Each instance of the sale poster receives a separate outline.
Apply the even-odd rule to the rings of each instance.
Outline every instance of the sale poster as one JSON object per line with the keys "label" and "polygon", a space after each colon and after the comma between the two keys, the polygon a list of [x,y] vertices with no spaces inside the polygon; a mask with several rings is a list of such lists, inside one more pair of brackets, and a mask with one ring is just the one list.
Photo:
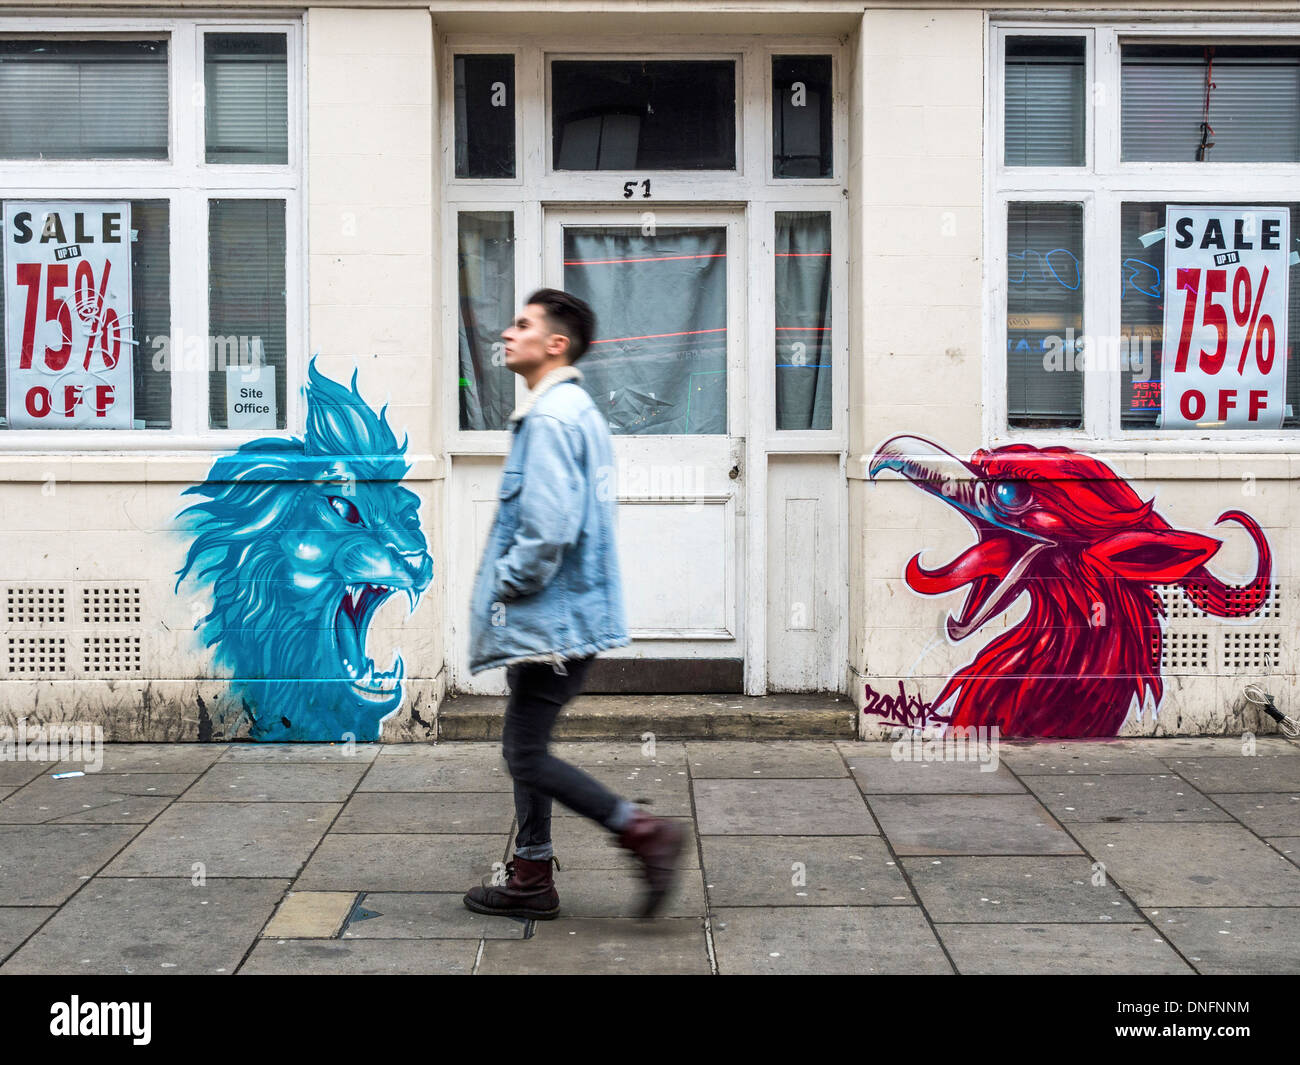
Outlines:
{"label": "sale poster", "polygon": [[5,201],[4,208],[5,321],[8,425],[13,429],[103,428],[128,429],[133,426],[133,375],[131,313],[131,214],[129,202]]}
{"label": "sale poster", "polygon": [[1162,427],[1175,429],[1216,428],[1279,429],[1286,414],[1286,383],[1290,217],[1287,207],[1193,207],[1170,205],[1166,207],[1164,331],[1161,398]]}

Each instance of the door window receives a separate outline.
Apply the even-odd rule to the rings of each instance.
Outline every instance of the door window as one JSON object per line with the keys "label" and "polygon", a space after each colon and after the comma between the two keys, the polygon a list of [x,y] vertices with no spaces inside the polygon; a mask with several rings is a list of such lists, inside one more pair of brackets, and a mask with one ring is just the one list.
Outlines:
{"label": "door window", "polygon": [[584,385],[616,434],[724,434],[727,428],[726,407],[727,304],[726,229],[720,226],[657,227],[649,236],[638,226],[577,226],[564,229],[564,288],[590,303],[597,316],[597,338],[580,362]]}

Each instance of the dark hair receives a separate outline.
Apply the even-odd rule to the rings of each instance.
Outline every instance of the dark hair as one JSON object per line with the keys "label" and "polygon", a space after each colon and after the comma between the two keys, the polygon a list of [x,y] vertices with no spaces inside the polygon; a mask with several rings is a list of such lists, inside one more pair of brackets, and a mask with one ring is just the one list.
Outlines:
{"label": "dark hair", "polygon": [[569,364],[575,363],[586,351],[596,333],[596,317],[590,306],[584,301],[564,291],[550,288],[544,288],[531,293],[524,305],[536,304],[544,308],[553,331],[561,333],[569,338],[568,357]]}

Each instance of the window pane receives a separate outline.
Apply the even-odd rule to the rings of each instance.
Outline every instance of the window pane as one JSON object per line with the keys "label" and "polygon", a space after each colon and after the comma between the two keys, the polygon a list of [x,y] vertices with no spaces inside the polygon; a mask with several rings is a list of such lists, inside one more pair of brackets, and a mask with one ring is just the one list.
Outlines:
{"label": "window pane", "polygon": [[132,348],[134,388],[134,428],[171,428],[171,373],[174,360],[182,355],[172,351],[170,303],[170,230],[169,201],[132,201],[132,224],[135,240],[132,246],[132,328],[136,343]]}
{"label": "window pane", "polygon": [[1076,428],[1082,425],[1082,374],[1074,369],[1076,337],[1082,335],[1083,283],[1082,205],[1078,204],[1012,203],[1008,210],[1007,345],[1009,426],[1024,428]]}
{"label": "window pane", "polygon": [[[1165,284],[1163,273],[1165,259],[1164,234],[1166,203],[1162,202],[1124,203],[1121,209],[1120,283],[1121,287],[1121,336],[1128,338],[1129,356],[1135,367],[1121,374],[1121,425],[1124,430],[1158,429],[1161,404],[1160,392]],[[1286,413],[1284,428],[1300,428],[1300,369],[1294,356],[1300,331],[1300,271],[1293,262],[1288,296]],[[1300,202],[1289,205],[1293,237],[1300,229]],[[1251,201],[1251,206],[1278,206],[1274,204]],[[1178,203],[1190,207],[1199,205],[1179,199]],[[1203,206],[1217,206],[1221,201]]]}
{"label": "window pane", "polygon": [[822,212],[781,212],[776,214],[775,239],[775,275],[776,429],[832,429],[831,238],[829,214]]}
{"label": "window pane", "polygon": [[773,176],[779,178],[822,178],[832,176],[832,64],[830,55],[779,55],[772,58],[773,103]]}
{"label": "window pane", "polygon": [[514,229],[512,213],[461,212],[458,216],[459,330],[459,383],[460,429],[465,430],[497,430],[509,428],[508,416],[515,406],[515,374],[505,366],[502,333],[514,316]]}
{"label": "window pane", "polygon": [[[209,201],[209,423],[212,428],[284,428],[286,385],[286,250],[285,201],[281,200],[214,200]],[[274,403],[269,389],[255,409],[236,410],[231,424],[231,407],[241,404],[242,379],[254,377],[243,369],[252,363],[271,367],[274,378]],[[258,390],[265,388],[266,378],[259,376],[251,387]]]}
{"label": "window pane", "polygon": [[1085,164],[1085,112],[1084,108],[1085,38],[1079,37],[1014,36],[1006,39],[1005,84],[1005,166],[1081,166]]}
{"label": "window pane", "polygon": [[284,34],[209,34],[204,34],[206,159],[207,163],[284,164],[288,163],[287,74],[287,40]]}
{"label": "window pane", "polygon": [[644,236],[640,227],[576,227],[564,229],[564,288],[590,303],[597,316],[597,338],[577,364],[585,376],[582,383],[616,434],[725,434],[726,430],[727,279],[725,227],[658,227],[652,236]]}
{"label": "window pane", "polygon": [[[131,274],[132,284],[130,320],[122,323],[121,338],[131,360],[134,394],[132,428],[170,429],[171,376],[170,250],[169,203],[165,201],[131,201]],[[0,329],[0,428],[7,428],[7,329]],[[6,322],[5,285],[0,284],[0,322]]]}
{"label": "window pane", "polygon": [[[1124,45],[1122,51],[1122,161],[1198,161],[1203,121],[1211,127],[1203,160],[1211,162],[1300,162],[1300,47],[1228,45]],[[1207,117],[1207,80],[1214,84],[1209,88]]]}
{"label": "window pane", "polygon": [[167,159],[168,153],[167,41],[1,40],[0,45],[0,158],[23,159],[132,158]]}
{"label": "window pane", "polygon": [[454,68],[455,177],[460,178],[515,178],[515,96],[513,55],[474,55],[456,55]]}
{"label": "window pane", "polygon": [[556,61],[552,63],[553,156],[556,170],[735,170],[735,73],[733,61],[612,61]]}

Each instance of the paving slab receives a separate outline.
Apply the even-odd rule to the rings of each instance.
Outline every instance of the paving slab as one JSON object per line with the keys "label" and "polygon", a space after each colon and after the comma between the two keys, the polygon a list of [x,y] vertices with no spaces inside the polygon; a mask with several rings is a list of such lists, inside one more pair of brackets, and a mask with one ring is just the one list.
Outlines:
{"label": "paving slab", "polygon": [[0,906],[0,962],[2,962],[20,946],[48,917],[56,912],[55,907],[30,907]]}
{"label": "paving slab", "polygon": [[[57,762],[34,762],[11,760],[0,760],[0,787],[9,788],[17,788],[43,775],[60,771]],[[74,768],[84,768],[79,765]]]}
{"label": "paving slab", "polygon": [[355,892],[322,892],[294,891],[287,894],[271,919],[261,932],[261,938],[333,938],[341,931],[358,898]]}
{"label": "paving slab", "polygon": [[1293,793],[1282,792],[1272,793],[1222,793],[1216,796],[1215,801],[1248,828],[1262,836],[1283,836],[1300,832],[1300,791]]}
{"label": "paving slab", "polygon": [[[639,869],[639,861],[632,853],[618,846],[616,838],[608,829],[587,819],[575,817],[559,819],[552,817],[552,840],[554,850],[563,871],[586,869]],[[674,818],[687,833],[680,859],[681,868],[699,868],[699,853],[695,825],[689,818]],[[507,854],[513,855],[514,831],[508,837]]]}
{"label": "paving slab", "polygon": [[[894,758],[896,740],[836,740],[832,743],[851,768],[855,757],[875,758],[873,757]],[[906,737],[912,734],[908,731],[899,728],[898,733],[900,737]]]}
{"label": "paving slab", "polygon": [[377,743],[274,743],[251,742],[229,744],[220,761],[224,763],[332,763],[349,764],[353,762],[367,764],[373,761],[384,745]]}
{"label": "paving slab", "polygon": [[916,901],[883,840],[876,836],[812,836],[740,837],[710,836],[703,839],[705,883],[712,906],[815,906],[914,905]]}
{"label": "paving slab", "polygon": [[[636,869],[571,870],[567,867],[556,875],[556,885],[560,900],[560,918],[633,918],[639,915],[646,884]],[[657,916],[666,918],[691,917],[703,918],[707,912],[701,871],[697,869],[681,869],[673,890],[669,892]]]}
{"label": "paving slab", "polygon": [[153,822],[102,873],[110,877],[127,876],[189,877],[195,874],[195,863],[201,863],[201,872],[208,877],[294,877],[319,841],[340,807],[336,804],[312,803],[174,803]]}
{"label": "paving slab", "polygon": [[1300,837],[1270,837],[1266,841],[1294,863],[1300,866]]}
{"label": "paving slab", "polygon": [[1163,936],[1144,923],[1079,925],[1046,923],[1030,924],[965,924],[935,925],[958,970],[964,974],[1002,975],[1007,974],[1048,975],[1061,974],[1098,975],[1134,974],[1155,975],[1194,974],[1194,970],[1183,961]]}
{"label": "paving slab", "polygon": [[188,788],[195,778],[192,774],[125,773],[95,774],[57,780],[44,776],[34,780],[0,802],[0,824],[77,823],[148,823],[169,805],[173,798]]}
{"label": "paving slab", "polygon": [[1075,835],[1139,907],[1180,906],[1288,906],[1300,897],[1300,870],[1238,824],[1135,824],[1113,825],[1087,824],[1072,826]]}
{"label": "paving slab", "polygon": [[323,840],[294,885],[298,890],[392,891],[459,891],[463,893],[492,873],[493,862],[504,862],[502,838],[489,835],[457,835],[387,834],[341,835],[331,834]]}
{"label": "paving slab", "polygon": [[804,778],[843,777],[848,773],[843,758],[836,744],[826,741],[787,741],[771,742],[706,741],[686,743],[686,758],[692,778]]}
{"label": "paving slab", "polygon": [[764,835],[879,835],[878,830],[854,782],[847,779],[698,780],[693,783],[699,834]]}
{"label": "paving slab", "polygon": [[1164,773],[1156,775],[1128,774],[1100,775],[1022,775],[1021,780],[1060,822],[1206,822],[1228,821],[1232,818],[1213,801],[1175,774]]}
{"label": "paving slab", "polygon": [[349,799],[332,829],[331,833],[386,833],[401,832],[428,833],[488,833],[503,835],[509,831],[516,811],[512,794],[504,792],[460,793],[442,793],[358,792]]}
{"label": "paving slab", "polygon": [[306,765],[297,763],[223,763],[214,765],[181,796],[183,802],[209,801],[256,802],[345,802],[368,768],[367,764],[354,761],[346,764],[332,763]]}
{"label": "paving slab", "polygon": [[852,761],[852,774],[864,792],[869,794],[910,793],[917,794],[968,793],[1023,793],[1025,789],[1005,766],[987,763],[990,768],[976,761],[909,761],[872,757]]}
{"label": "paving slab", "polygon": [[373,760],[358,789],[363,792],[374,791],[460,791],[464,792],[513,791],[513,784],[504,761],[501,757],[499,744],[448,744],[435,747],[419,745],[410,751],[396,750],[387,745]]}
{"label": "paving slab", "polygon": [[[214,763],[228,750],[230,745],[223,743],[175,743],[106,743],[103,747],[104,760],[101,772],[182,773],[201,773]],[[84,763],[69,760],[59,763],[59,767],[51,772],[85,769]]]}
{"label": "paving slab", "polygon": [[1157,737],[1135,741],[1140,747],[1162,759],[1218,755],[1241,755],[1253,746],[1257,755],[1300,756],[1300,744],[1275,734],[1262,735],[1239,732],[1233,735],[1192,737]]}
{"label": "paving slab", "polygon": [[999,759],[1018,774],[1084,774],[1088,775],[1137,773],[1150,775],[1166,772],[1166,766],[1153,752],[1137,742],[1117,740],[1113,741],[1059,741],[1018,744],[1004,741],[999,746]]}
{"label": "paving slab", "polygon": [[486,940],[477,972],[484,975],[503,974],[604,975],[628,974],[709,974],[710,969],[702,918],[657,918],[653,920],[606,918],[572,918],[534,923],[534,936],[523,941]]}
{"label": "paving slab", "polygon": [[239,971],[239,975],[463,975],[473,972],[478,943],[469,940],[396,939],[387,940],[261,940]]}
{"label": "paving slab", "polygon": [[1167,760],[1168,766],[1206,794],[1271,792],[1284,791],[1294,793],[1300,792],[1300,758],[1280,755],[1218,756]]}
{"label": "paving slab", "polygon": [[779,907],[723,908],[713,911],[712,934],[719,974],[948,974],[953,971],[918,907]]}
{"label": "paving slab", "polygon": [[1300,953],[1296,948],[1294,928],[1300,919],[1300,907],[1233,908],[1229,907],[1205,908],[1158,908],[1145,911],[1152,922],[1188,959],[1203,974],[1228,975],[1251,974],[1300,974]]}
{"label": "paving slab", "polygon": [[494,741],[472,742],[407,742],[382,744],[380,753],[386,761],[398,758],[408,758],[430,763],[463,763],[477,759],[501,758],[501,743],[499,739]]}
{"label": "paving slab", "polygon": [[464,890],[453,892],[370,892],[362,894],[342,933],[342,939],[521,939],[525,936],[527,922],[521,919],[483,915],[472,912],[464,906]]}
{"label": "paving slab", "polygon": [[286,880],[229,879],[209,878],[204,886],[196,886],[188,879],[126,879],[96,878],[68,903],[0,969],[0,974],[170,974],[233,973],[288,885]]}
{"label": "paving slab", "polygon": [[0,906],[57,906],[65,901],[134,837],[142,830],[140,825],[38,825],[0,826]]}
{"label": "paving slab", "polygon": [[638,739],[624,742],[568,741],[552,743],[550,750],[553,755],[571,764],[582,766],[605,765],[661,766],[674,765],[680,768],[686,762],[686,745],[679,741],[642,741]]}
{"label": "paving slab", "polygon": [[[603,784],[616,795],[643,806],[649,812],[660,817],[676,817],[691,816],[690,782],[685,765],[589,765],[580,767],[582,771]],[[557,801],[553,808],[553,817],[582,817]]]}
{"label": "paving slab", "polygon": [[909,857],[900,859],[922,904],[935,922],[1026,923],[1055,922],[1070,923],[1105,922],[1130,923],[1140,921],[1140,914],[1125,898],[1110,878],[1096,875],[1087,856]]}
{"label": "paving slab", "polygon": [[980,795],[958,796],[909,795],[905,796],[871,796],[870,805],[897,854],[942,855],[1052,854],[1079,853],[1079,848],[1039,802],[1030,795]]}

